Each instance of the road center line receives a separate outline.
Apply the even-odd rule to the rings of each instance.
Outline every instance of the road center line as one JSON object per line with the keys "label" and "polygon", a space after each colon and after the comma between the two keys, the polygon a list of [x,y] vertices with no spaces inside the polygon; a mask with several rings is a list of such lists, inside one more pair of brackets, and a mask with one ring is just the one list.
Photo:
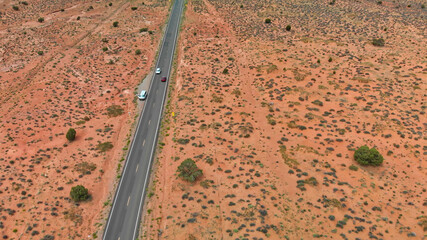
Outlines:
{"label": "road center line", "polygon": [[149,120],[148,125],[150,125],[151,121],[152,120]]}
{"label": "road center line", "polygon": [[130,195],[127,202],[127,207],[129,205],[130,199]]}
{"label": "road center line", "polygon": [[145,138],[142,145],[143,147],[145,144]]}
{"label": "road center line", "polygon": [[138,171],[139,165],[139,163],[136,168],[136,173]]}

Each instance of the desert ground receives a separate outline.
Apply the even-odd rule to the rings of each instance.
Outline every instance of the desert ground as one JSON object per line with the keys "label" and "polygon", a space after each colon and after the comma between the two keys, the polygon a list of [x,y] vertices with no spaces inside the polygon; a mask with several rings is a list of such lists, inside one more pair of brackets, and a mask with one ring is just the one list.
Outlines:
{"label": "desert ground", "polygon": [[[0,1],[0,172],[0,231],[2,239],[92,239],[99,238],[109,211],[114,190],[122,168],[137,114],[135,89],[152,68],[167,17],[170,3],[164,0],[108,1],[41,1],[37,0],[19,1]],[[77,185],[84,185],[91,196],[87,202],[75,203],[70,198],[70,189]],[[76,140],[69,142],[65,135],[70,127],[76,129]]]}
{"label": "desert ground", "polygon": [[[141,234],[142,239],[425,239],[427,229],[426,205],[427,129],[426,106],[427,68],[426,42],[427,12],[423,1],[326,0],[322,1],[190,0],[186,6],[180,38],[176,63],[177,68],[171,82],[170,95],[162,125],[158,153],[146,204]],[[353,159],[355,149],[364,145],[375,148],[385,157],[381,166],[362,166]],[[203,172],[203,177],[193,184],[178,178],[177,169],[182,161],[192,158]],[[384,46],[373,45],[373,39],[384,39]]]}

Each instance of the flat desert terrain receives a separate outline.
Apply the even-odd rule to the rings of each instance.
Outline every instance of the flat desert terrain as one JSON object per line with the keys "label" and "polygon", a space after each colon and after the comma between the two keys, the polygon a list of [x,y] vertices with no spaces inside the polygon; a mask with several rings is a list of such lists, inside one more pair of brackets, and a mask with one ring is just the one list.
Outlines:
{"label": "flat desert terrain", "polygon": [[[135,89],[152,68],[167,17],[170,3],[164,0],[134,1],[98,1],[74,0],[44,1],[38,0],[16,1],[0,0],[0,204],[0,239],[91,239],[100,238],[110,207],[116,184],[119,177],[137,113],[135,94]],[[70,198],[70,188],[81,184],[89,190],[90,200],[75,204]],[[76,130],[76,139],[70,143],[65,136],[70,127]]]}
{"label": "flat desert terrain", "polygon": [[[319,0],[260,1],[252,0],[192,0],[187,3],[178,49],[177,68],[171,82],[170,96],[162,125],[161,135],[152,184],[149,189],[141,235],[142,239],[425,239],[427,228],[426,206],[427,140],[426,95],[427,91],[427,11],[423,1]],[[385,161],[379,166],[362,166],[353,159],[354,151],[364,145],[377,149]],[[192,184],[178,177],[177,168],[184,161],[190,157],[203,172],[203,176]]]}

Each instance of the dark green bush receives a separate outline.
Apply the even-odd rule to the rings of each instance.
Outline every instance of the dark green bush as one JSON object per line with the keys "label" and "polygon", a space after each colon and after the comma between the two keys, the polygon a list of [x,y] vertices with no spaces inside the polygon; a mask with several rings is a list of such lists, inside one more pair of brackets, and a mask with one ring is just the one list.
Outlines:
{"label": "dark green bush", "polygon": [[138,31],[141,32],[147,32],[148,30],[148,28],[142,28]]}
{"label": "dark green bush", "polygon": [[179,172],[179,177],[186,181],[193,182],[194,182],[203,175],[202,170],[198,168],[196,164],[192,159],[189,158],[185,160],[178,166],[177,172]]}
{"label": "dark green bush", "polygon": [[374,148],[369,149],[369,147],[365,145],[356,150],[354,154],[354,158],[359,164],[364,165],[380,166],[384,159],[382,155]]}
{"label": "dark green bush", "polygon": [[135,52],[136,55],[140,55],[141,54],[141,50],[139,49],[138,48]]}
{"label": "dark green bush", "polygon": [[71,128],[70,128],[66,134],[66,138],[71,142],[71,141],[75,140],[76,134],[76,133],[75,129]]}
{"label": "dark green bush", "polygon": [[265,18],[265,23],[271,23],[271,19],[267,18],[266,20]]}
{"label": "dark green bush", "polygon": [[286,26],[286,31],[290,31],[291,30],[291,26],[289,25]]}
{"label": "dark green bush", "polygon": [[74,187],[73,186],[70,192],[71,199],[76,202],[87,200],[89,197],[88,189],[81,185],[78,185]]}
{"label": "dark green bush", "polygon": [[113,27],[118,27],[119,23],[120,22],[115,21],[117,22],[113,22]]}
{"label": "dark green bush", "polygon": [[38,22],[42,23],[43,21],[44,23],[44,18],[42,17],[41,16],[38,20]]}

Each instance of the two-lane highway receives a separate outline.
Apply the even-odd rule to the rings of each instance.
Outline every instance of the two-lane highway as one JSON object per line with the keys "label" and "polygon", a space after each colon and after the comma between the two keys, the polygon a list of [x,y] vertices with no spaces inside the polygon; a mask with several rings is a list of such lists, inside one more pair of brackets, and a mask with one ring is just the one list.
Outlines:
{"label": "two-lane highway", "polygon": [[[103,236],[103,240],[133,240],[137,238],[142,208],[145,195],[145,190],[148,184],[149,178],[149,174],[156,144],[160,123],[170,75],[176,42],[178,34],[183,5],[183,0],[175,0],[169,19],[169,22],[164,37],[156,67],[160,67],[163,71],[159,74],[153,75],[144,108],[140,117],[138,125],[118,188],[113,203]],[[161,76],[168,76],[167,82],[161,82]]]}

